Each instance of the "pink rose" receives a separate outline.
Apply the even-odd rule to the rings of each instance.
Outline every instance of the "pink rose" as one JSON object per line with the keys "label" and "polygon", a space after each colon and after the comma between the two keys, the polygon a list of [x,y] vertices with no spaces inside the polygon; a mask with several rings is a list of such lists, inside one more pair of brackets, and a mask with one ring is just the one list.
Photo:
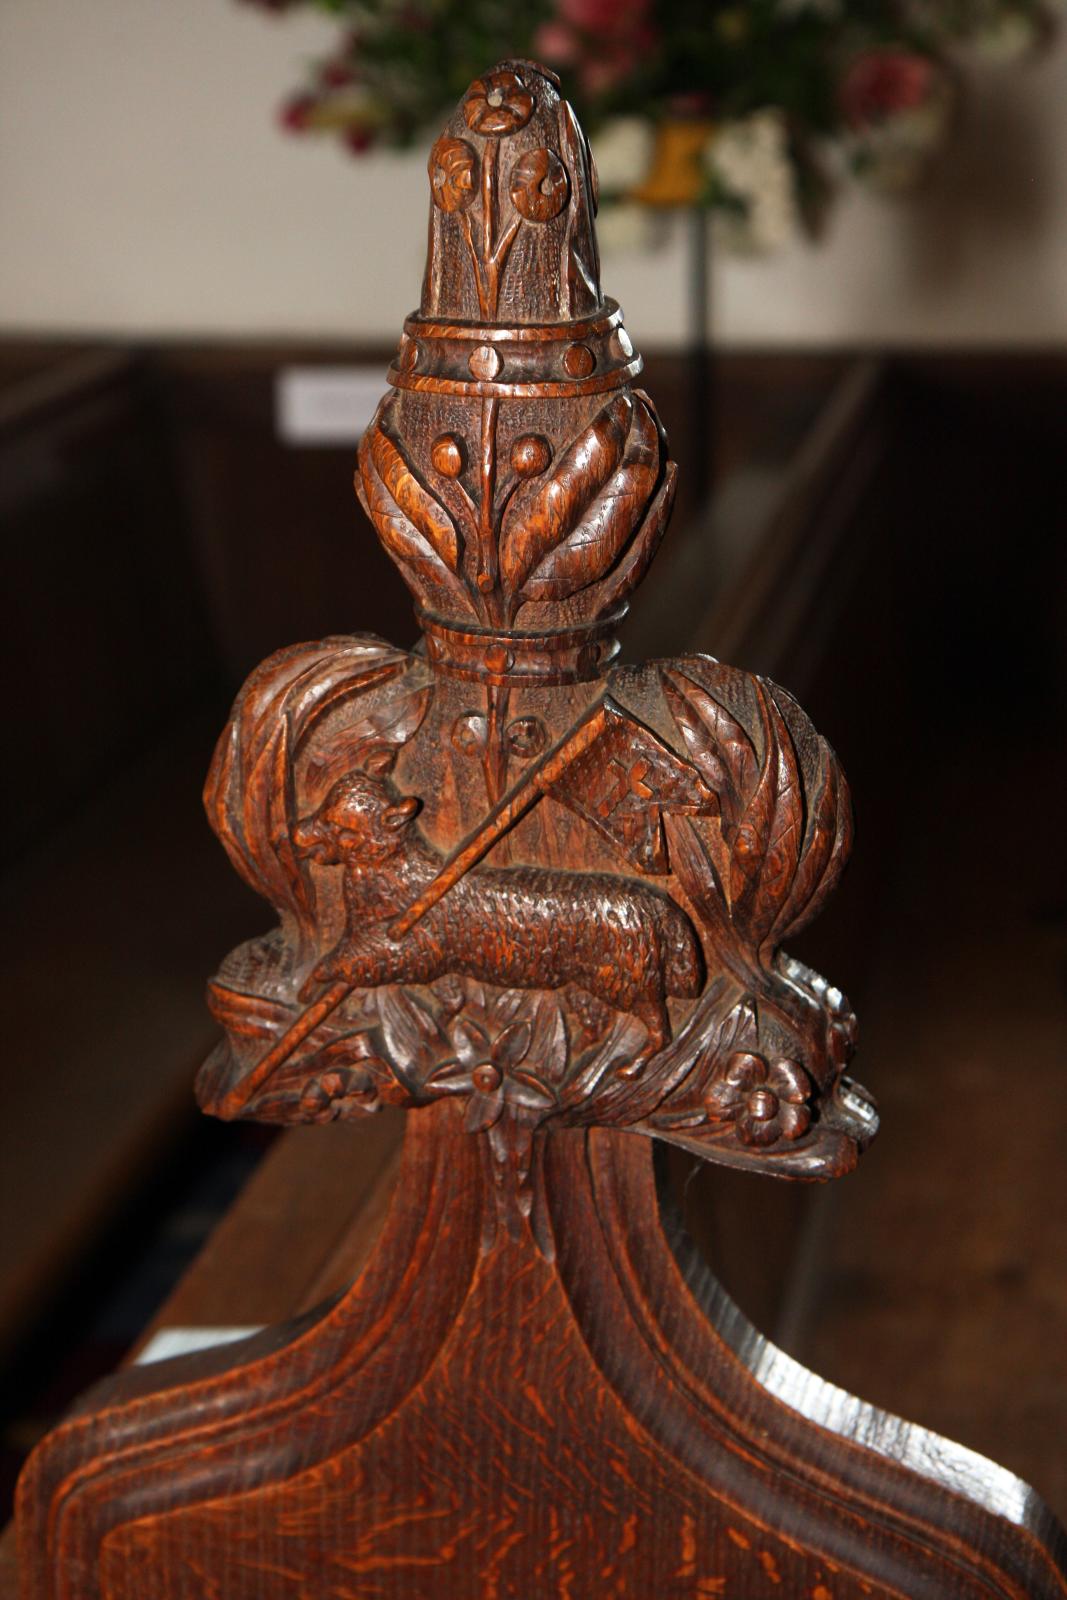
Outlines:
{"label": "pink rose", "polygon": [[903,112],[915,109],[925,103],[933,90],[938,71],[936,63],[928,57],[898,49],[886,48],[865,52],[853,59],[840,85],[839,97],[843,115],[850,126],[858,131]]}
{"label": "pink rose", "polygon": [[535,56],[549,63],[567,67],[573,65],[578,58],[580,51],[579,41],[569,27],[558,21],[550,21],[540,25],[535,33],[533,43]]}
{"label": "pink rose", "polygon": [[326,88],[340,88],[352,85],[355,81],[355,75],[351,65],[338,58],[323,63],[319,70],[319,81]]}
{"label": "pink rose", "polygon": [[311,117],[319,102],[313,95],[305,94],[290,99],[282,105],[279,111],[279,121],[284,128],[292,132],[304,131],[309,125]]}
{"label": "pink rose", "polygon": [[352,154],[362,154],[372,147],[375,135],[373,129],[364,125],[355,124],[344,130],[343,139],[346,147]]}
{"label": "pink rose", "polygon": [[584,93],[591,98],[605,94],[625,81],[638,67],[643,57],[656,44],[656,34],[650,19],[650,0],[557,0],[556,16],[538,28],[534,41],[535,49],[545,60],[575,72]]}
{"label": "pink rose", "polygon": [[606,93],[625,80],[637,65],[639,58],[638,51],[619,49],[582,63],[578,70],[579,79],[585,94],[592,98]]}

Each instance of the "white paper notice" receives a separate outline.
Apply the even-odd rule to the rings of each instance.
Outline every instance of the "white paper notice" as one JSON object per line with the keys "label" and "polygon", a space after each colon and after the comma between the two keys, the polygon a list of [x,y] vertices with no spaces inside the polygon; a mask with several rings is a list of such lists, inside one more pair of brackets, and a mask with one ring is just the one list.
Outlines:
{"label": "white paper notice", "polygon": [[387,387],[384,368],[377,365],[342,367],[286,367],[277,374],[275,388],[275,417],[278,436],[287,444],[302,447],[350,445],[357,442],[371,421],[375,410]]}

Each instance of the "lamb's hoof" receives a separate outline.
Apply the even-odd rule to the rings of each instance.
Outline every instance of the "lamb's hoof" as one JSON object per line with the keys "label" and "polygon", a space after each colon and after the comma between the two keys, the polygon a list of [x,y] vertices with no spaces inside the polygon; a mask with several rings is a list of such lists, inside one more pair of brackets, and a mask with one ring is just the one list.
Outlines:
{"label": "lamb's hoof", "polygon": [[316,968],[304,981],[299,990],[298,995],[300,1001],[306,1004],[314,1000],[324,984],[330,980],[330,974],[323,972],[321,968]]}

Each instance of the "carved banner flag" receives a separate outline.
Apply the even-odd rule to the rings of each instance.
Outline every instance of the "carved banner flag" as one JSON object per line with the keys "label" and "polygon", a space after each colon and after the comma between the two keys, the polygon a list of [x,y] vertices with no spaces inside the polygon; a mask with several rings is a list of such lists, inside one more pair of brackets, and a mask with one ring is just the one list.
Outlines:
{"label": "carved banner flag", "polygon": [[662,820],[663,813],[718,814],[718,796],[703,782],[693,766],[670,749],[652,730],[629,714],[607,694],[602,702],[602,726],[593,743],[566,764],[544,791],[580,815],[626,855],[642,873],[666,875],[669,865]]}

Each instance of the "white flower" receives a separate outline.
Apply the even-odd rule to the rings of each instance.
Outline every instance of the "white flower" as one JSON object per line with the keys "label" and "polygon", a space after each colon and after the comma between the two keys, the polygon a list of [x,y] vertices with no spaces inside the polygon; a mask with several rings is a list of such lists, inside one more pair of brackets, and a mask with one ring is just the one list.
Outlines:
{"label": "white flower", "polygon": [[723,209],[716,220],[716,236],[728,248],[747,253],[766,253],[786,245],[798,232],[798,213],[793,168],[789,153],[788,136],[784,115],[778,109],[766,109],[720,127],[709,141],[705,155],[711,175],[733,209]]}
{"label": "white flower", "polygon": [[652,130],[645,119],[630,116],[611,119],[600,129],[591,145],[598,172],[601,192],[606,196],[627,192],[638,184],[645,176],[651,157],[653,139]]}
{"label": "white flower", "polygon": [[597,236],[600,249],[604,256],[629,255],[646,251],[655,243],[659,230],[657,220],[647,206],[635,202],[606,204],[601,210],[597,220]]}
{"label": "white flower", "polygon": [[1006,64],[1019,60],[1034,52],[1040,41],[1039,29],[1033,18],[1015,10],[1005,9],[977,30],[971,42],[976,52],[990,62]]}

